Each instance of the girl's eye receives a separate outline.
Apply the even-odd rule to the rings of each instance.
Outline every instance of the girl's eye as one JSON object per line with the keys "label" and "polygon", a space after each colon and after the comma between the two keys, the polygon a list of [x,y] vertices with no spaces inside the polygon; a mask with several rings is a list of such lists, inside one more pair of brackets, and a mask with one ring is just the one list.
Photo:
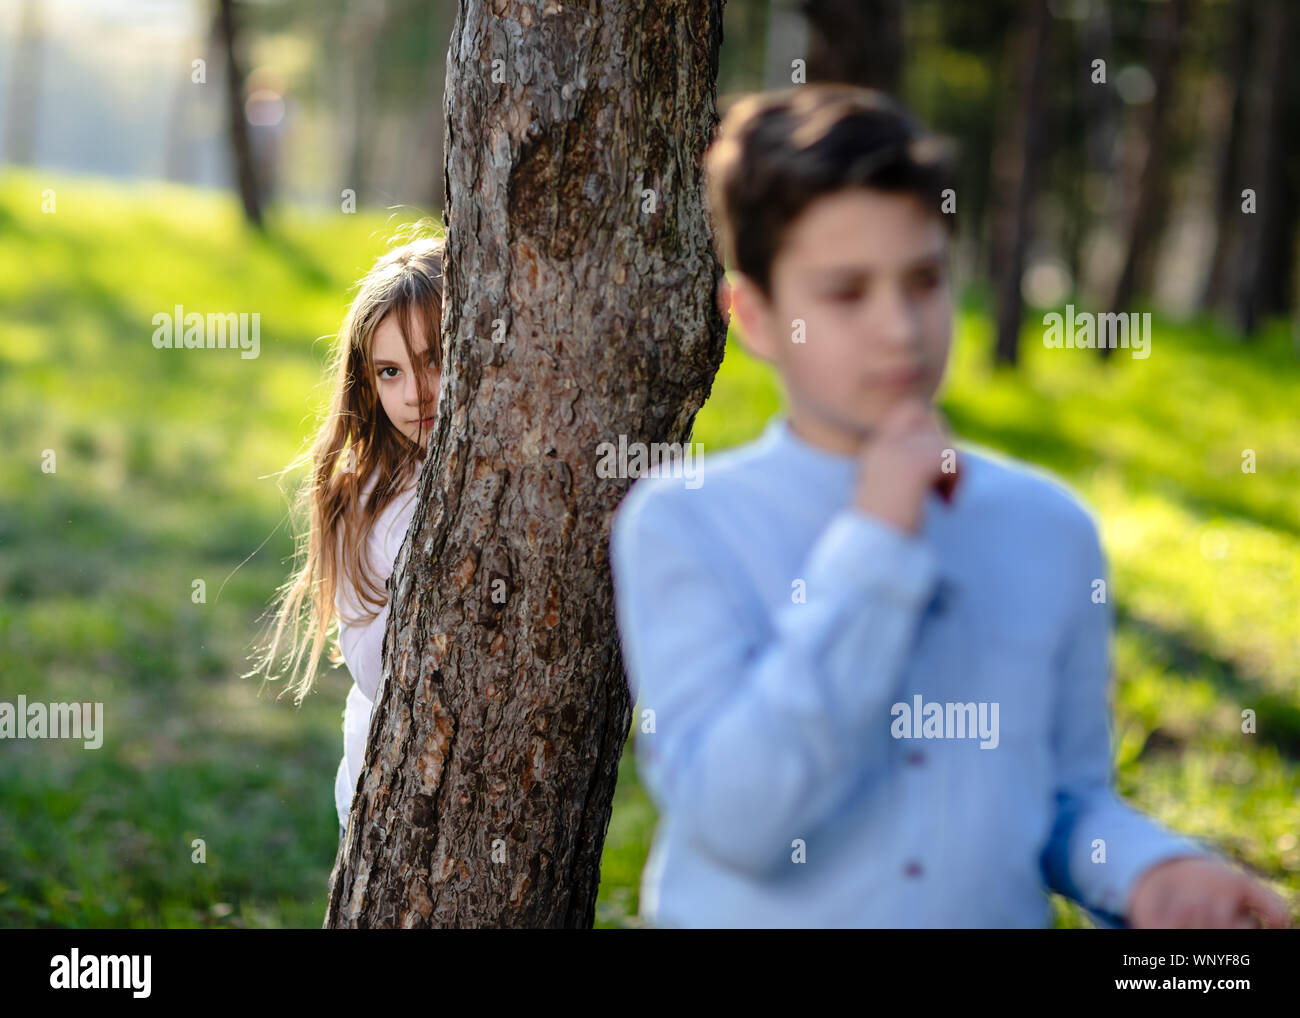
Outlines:
{"label": "girl's eye", "polygon": [[[393,365],[389,365],[382,368],[377,371],[377,377],[386,380],[390,380],[396,377],[396,374],[400,369]],[[430,354],[428,360],[428,366],[436,371],[437,369],[435,354]],[[389,371],[395,372],[392,375],[384,374]]]}

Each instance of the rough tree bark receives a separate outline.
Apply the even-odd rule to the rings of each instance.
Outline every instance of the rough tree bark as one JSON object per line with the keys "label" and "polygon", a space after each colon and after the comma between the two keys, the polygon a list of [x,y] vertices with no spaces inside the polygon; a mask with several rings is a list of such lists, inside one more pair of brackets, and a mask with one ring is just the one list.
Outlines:
{"label": "rough tree bark", "polygon": [[717,118],[715,92],[722,0],[605,0],[597,9],[519,0],[462,0],[448,51],[446,172],[449,258],[445,326],[447,363],[438,418],[418,487],[419,503],[394,569],[383,671],[364,769],[330,885],[326,927],[591,927],[600,859],[631,709],[618,651],[608,559],[608,519],[631,479],[598,480],[595,468],[600,442],[686,440],[721,360],[726,329],[713,295],[720,274],[705,213],[700,162]]}

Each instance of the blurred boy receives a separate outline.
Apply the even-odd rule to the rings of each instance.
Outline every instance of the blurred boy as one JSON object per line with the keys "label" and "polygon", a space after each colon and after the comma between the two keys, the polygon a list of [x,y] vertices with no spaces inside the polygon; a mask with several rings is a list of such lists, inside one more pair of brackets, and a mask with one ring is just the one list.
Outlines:
{"label": "blurred boy", "polygon": [[931,402],[944,375],[953,323],[948,273],[951,218],[940,212],[949,172],[943,147],[886,97],[845,86],[810,86],[747,98],[729,112],[707,157],[711,204],[734,276],[729,295],[749,350],[775,367],[785,389],[787,412],[750,445],[703,460],[697,490],[667,476],[639,480],[618,510],[611,534],[620,639],[638,711],[637,764],[662,817],[642,882],[643,915],[661,926],[1041,927],[1052,924],[1047,887],[1078,901],[1104,925],[1229,927],[1288,922],[1282,901],[1193,841],[1172,834],[1120,802],[1112,791],[1107,699],[1110,605],[1098,592],[1106,571],[1094,521],[1063,487],[1027,466],[955,447]]}

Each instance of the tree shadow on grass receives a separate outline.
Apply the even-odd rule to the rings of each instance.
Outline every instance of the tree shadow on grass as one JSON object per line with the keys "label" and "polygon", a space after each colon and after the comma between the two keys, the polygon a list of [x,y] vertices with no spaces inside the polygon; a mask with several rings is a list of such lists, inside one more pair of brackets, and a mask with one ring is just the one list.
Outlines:
{"label": "tree shadow on grass", "polygon": [[[1254,710],[1258,726],[1254,737],[1275,747],[1280,755],[1292,761],[1300,761],[1300,706],[1291,699],[1263,688],[1262,683],[1248,676],[1235,664],[1205,649],[1193,636],[1173,630],[1136,615],[1123,604],[1116,604],[1116,624],[1132,631],[1159,665],[1174,674],[1192,674],[1205,677],[1214,687],[1223,701]],[[1159,728],[1160,734],[1153,733],[1142,753],[1177,748],[1181,741]]]}
{"label": "tree shadow on grass", "polygon": [[263,245],[292,267],[299,279],[306,284],[318,288],[329,288],[333,282],[332,278],[313,255],[308,247],[291,239],[282,226],[273,222],[266,233],[253,236],[250,242]]}
{"label": "tree shadow on grass", "polygon": [[[1067,479],[1075,478],[1107,461],[1108,457],[1104,450],[1061,436],[1052,418],[1027,425],[989,424],[977,415],[955,408],[947,413],[956,431],[965,438],[1049,470]],[[1265,508],[1247,499],[1229,494],[1229,487],[1213,477],[1188,478],[1181,471],[1144,469],[1139,479],[1133,476],[1133,466],[1117,459],[1129,489],[1164,496],[1194,515],[1209,517],[1221,516],[1246,520],[1274,531],[1300,538],[1300,518],[1281,508]]]}

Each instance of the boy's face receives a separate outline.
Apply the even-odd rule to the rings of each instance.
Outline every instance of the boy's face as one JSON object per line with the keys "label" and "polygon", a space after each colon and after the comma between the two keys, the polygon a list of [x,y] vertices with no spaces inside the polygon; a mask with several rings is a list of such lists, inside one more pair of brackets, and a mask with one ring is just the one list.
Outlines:
{"label": "boy's face", "polygon": [[738,273],[731,288],[733,306],[743,328],[745,345],[757,356],[772,363],[784,382],[792,430],[810,442],[832,452],[856,453],[891,406],[905,397],[931,402],[943,378],[951,340],[952,314],[948,274],[949,237],[937,211],[930,211],[914,196],[853,188],[815,199],[790,225],[770,267],[770,297],[765,297],[753,281]]}
{"label": "boy's face", "polygon": [[422,327],[420,336],[413,339],[412,345],[426,374],[428,390],[432,405],[423,415],[419,409],[415,375],[409,362],[396,316],[390,312],[377,326],[373,335],[372,357],[375,373],[374,383],[382,406],[392,426],[419,446],[425,448],[432,430],[437,409],[440,373],[435,366]]}

